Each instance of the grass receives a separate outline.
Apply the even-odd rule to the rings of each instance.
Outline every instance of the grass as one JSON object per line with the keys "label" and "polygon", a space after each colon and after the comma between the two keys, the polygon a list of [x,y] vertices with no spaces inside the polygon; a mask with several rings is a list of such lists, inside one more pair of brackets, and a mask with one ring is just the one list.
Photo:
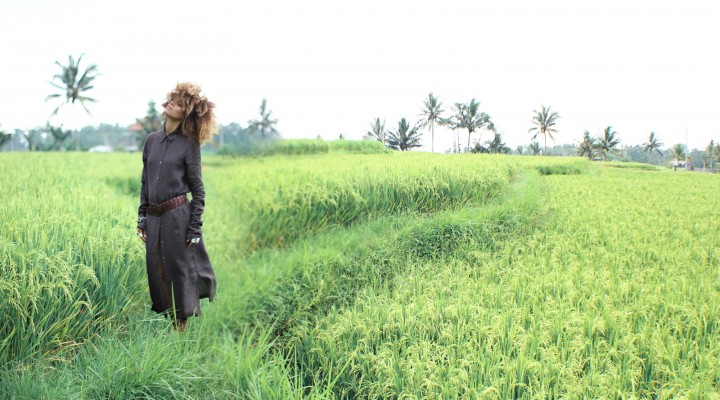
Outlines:
{"label": "grass", "polygon": [[637,170],[652,171],[659,171],[663,168],[653,165],[644,163],[634,162],[608,162],[604,164],[609,167],[616,168],[633,169]]}
{"label": "grass", "polygon": [[245,159],[203,158],[206,188],[205,241],[220,283],[218,296],[181,336],[147,309],[142,245],[132,237],[137,201],[134,180],[139,174],[137,155],[3,154],[0,163],[5,206],[0,213],[1,254],[0,293],[3,297],[0,344],[4,361],[0,373],[0,397],[17,398],[585,398],[718,398],[720,379],[720,322],[717,266],[719,262],[718,176],[617,168],[573,158],[397,154],[344,155],[334,153]]}
{"label": "grass", "polygon": [[343,140],[327,141],[319,139],[292,139],[270,140],[247,143],[240,147],[235,147],[229,146],[225,149],[220,151],[220,154],[228,156],[246,156],[256,157],[279,156],[318,155],[331,153],[352,154],[389,154],[390,150],[385,147],[381,142],[368,140],[358,141]]}

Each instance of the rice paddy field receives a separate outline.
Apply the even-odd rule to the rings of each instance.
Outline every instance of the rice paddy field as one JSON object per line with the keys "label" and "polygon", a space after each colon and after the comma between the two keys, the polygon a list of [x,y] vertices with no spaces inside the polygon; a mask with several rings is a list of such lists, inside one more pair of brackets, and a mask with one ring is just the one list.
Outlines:
{"label": "rice paddy field", "polygon": [[720,399],[720,175],[681,172],[628,163],[593,163],[577,158],[399,153],[361,154],[330,152],[324,154],[235,158],[203,156],[206,203],[203,236],[219,281],[216,301],[202,304],[204,316],[191,320],[186,333],[173,332],[170,323],[150,311],[142,242],[134,235],[142,165],[139,154],[0,153],[0,398],[25,399],[376,399],[676,399]]}

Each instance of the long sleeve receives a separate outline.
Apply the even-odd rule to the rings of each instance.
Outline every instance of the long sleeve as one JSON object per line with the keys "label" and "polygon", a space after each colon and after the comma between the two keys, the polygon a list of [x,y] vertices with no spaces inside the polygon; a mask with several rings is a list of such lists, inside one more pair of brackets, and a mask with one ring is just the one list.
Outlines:
{"label": "long sleeve", "polygon": [[204,186],[202,181],[201,164],[201,155],[200,144],[191,140],[190,146],[186,155],[185,165],[186,171],[186,177],[192,196],[190,207],[191,209],[191,218],[185,238],[189,239],[201,237],[202,215],[205,203],[205,195]]}
{"label": "long sleeve", "polygon": [[143,149],[142,162],[143,160],[143,168],[141,178],[140,205],[138,211],[138,223],[137,227],[142,229],[146,229],[146,211],[148,207],[147,179],[147,169],[148,147],[148,140],[147,137]]}

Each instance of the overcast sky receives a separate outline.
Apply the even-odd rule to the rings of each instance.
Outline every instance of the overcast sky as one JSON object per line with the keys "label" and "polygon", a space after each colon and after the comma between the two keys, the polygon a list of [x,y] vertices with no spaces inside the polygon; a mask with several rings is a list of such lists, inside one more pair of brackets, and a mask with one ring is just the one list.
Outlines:
{"label": "overcast sky", "polygon": [[[67,110],[55,119],[70,127],[103,122],[127,125],[145,114],[149,99],[159,103],[178,80],[201,83],[209,99],[216,103],[219,123],[239,122],[243,125],[257,114],[262,98],[267,98],[282,137],[336,139],[341,132],[349,139],[360,139],[376,116],[386,121],[386,127],[394,129],[402,116],[415,123],[429,91],[439,96],[448,114],[453,103],[478,99],[510,146],[529,145],[532,114],[544,104],[560,113],[556,143],[578,143],[585,129],[596,135],[605,127],[612,124],[624,144],[641,144],[654,130],[666,147],[685,140],[686,128],[690,147],[704,148],[710,139],[720,140],[720,6],[710,1],[388,1],[341,2],[337,1],[82,1],[0,0],[0,53],[2,57],[0,121],[3,130],[44,125],[55,104],[45,103],[45,97],[53,91],[48,82],[59,69],[53,62],[67,63],[67,56],[85,53],[84,62],[97,64],[101,74],[89,95],[100,100],[90,106],[92,118]],[[435,151],[447,150],[451,142],[449,130],[437,129]]]}

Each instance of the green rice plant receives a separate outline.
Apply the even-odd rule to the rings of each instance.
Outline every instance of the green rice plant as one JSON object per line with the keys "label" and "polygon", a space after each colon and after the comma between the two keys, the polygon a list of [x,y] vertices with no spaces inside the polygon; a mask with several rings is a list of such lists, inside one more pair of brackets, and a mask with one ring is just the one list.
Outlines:
{"label": "green rice plant", "polygon": [[326,154],[330,151],[330,147],[327,142],[319,139],[312,140],[308,139],[293,139],[291,140],[279,140],[267,142],[266,144],[258,149],[257,155],[264,156],[289,155],[301,155],[322,154]]}
{"label": "green rice plant", "polygon": [[336,140],[328,142],[331,152],[342,152],[360,154],[386,154],[392,152],[383,143],[373,140],[364,140],[360,141],[343,139],[341,140]]}
{"label": "green rice plant", "polygon": [[203,157],[207,198],[204,237],[220,283],[218,297],[181,336],[171,330],[168,321],[149,316],[139,305],[147,302],[143,246],[134,236],[137,199],[133,183],[140,173],[139,155],[43,154],[3,155],[0,162],[4,206],[0,213],[0,353],[0,397],[21,398],[711,398],[719,392],[720,317],[716,290],[720,221],[712,217],[719,204],[720,179],[713,175],[639,171],[571,158],[417,154],[333,154],[241,158]]}
{"label": "green rice plant", "polygon": [[[597,175],[558,175],[543,178],[543,183],[554,190],[541,190],[553,218],[547,222],[547,228],[530,231],[518,242],[511,237],[498,240],[492,247],[476,246],[466,225],[448,238],[461,243],[438,250],[442,257],[421,256],[420,261],[412,261],[386,285],[378,285],[358,296],[352,304],[335,309],[315,323],[297,325],[291,344],[303,370],[340,374],[334,393],[339,398],[352,397],[375,398],[429,398],[488,397],[495,398],[679,397],[702,398],[718,392],[718,330],[717,291],[712,289],[718,260],[718,219],[702,218],[718,205],[719,178],[699,175],[639,174],[634,171],[602,168]],[[689,190],[682,194],[698,201],[688,208],[678,197],[656,189],[663,180],[670,184],[686,184]],[[458,225],[451,222],[448,226],[454,233]],[[433,239],[441,231],[429,230]],[[312,373],[304,379],[313,383]]]}
{"label": "green rice plant", "polygon": [[221,155],[234,157],[241,156],[259,157],[276,156],[321,155],[331,152],[336,153],[365,154],[387,154],[391,152],[381,142],[364,140],[363,141],[345,140],[323,141],[325,140],[319,139],[286,139],[251,142],[240,148],[234,148],[229,145],[217,152]]}
{"label": "green rice plant", "polygon": [[542,165],[538,165],[536,168],[538,172],[542,175],[569,175],[582,174],[587,171],[588,165],[586,160],[578,161],[574,163],[565,163],[561,164],[557,163]]}
{"label": "green rice plant", "polygon": [[104,162],[100,158],[88,156],[86,168],[80,168],[76,160],[58,170],[58,165],[68,161],[60,155],[10,154],[3,157],[0,167],[4,192],[0,214],[0,313],[0,365],[39,356],[58,357],[99,330],[103,325],[120,323],[126,317],[125,313],[136,307],[143,270],[134,267],[140,259],[129,221],[120,224],[123,215],[129,210],[125,203],[102,185],[102,178],[96,181],[92,177],[93,169]]}
{"label": "green rice plant", "polygon": [[[251,199],[245,219],[250,220],[248,236],[245,240],[251,251],[259,248],[283,246],[299,238],[318,233],[339,226],[344,226],[381,216],[406,212],[429,213],[444,209],[461,207],[468,204],[484,202],[497,196],[518,171],[515,166],[499,164],[491,158],[464,158],[465,162],[454,165],[443,165],[440,158],[418,157],[417,161],[406,158],[396,161],[386,160],[384,156],[369,156],[362,159],[362,165],[328,165],[333,159],[322,160],[326,165],[321,171],[326,171],[330,174],[319,182],[308,176],[306,184],[279,185],[266,191],[263,196]],[[349,166],[353,168],[341,177],[338,173],[347,171]],[[295,170],[299,176],[304,172]],[[298,163],[297,169],[304,167]]]}
{"label": "green rice plant", "polygon": [[629,169],[649,171],[658,171],[662,170],[660,167],[650,164],[635,162],[608,162],[603,164],[608,167]]}

